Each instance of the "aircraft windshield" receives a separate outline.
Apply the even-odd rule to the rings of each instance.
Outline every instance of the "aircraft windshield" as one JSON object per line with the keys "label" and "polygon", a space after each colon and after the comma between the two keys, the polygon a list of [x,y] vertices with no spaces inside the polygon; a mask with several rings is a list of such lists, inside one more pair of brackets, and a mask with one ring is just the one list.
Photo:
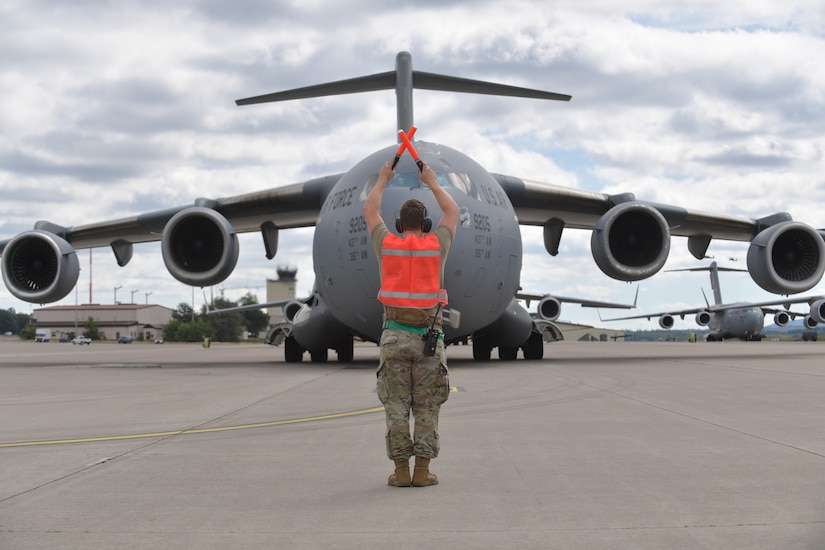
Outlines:
{"label": "aircraft windshield", "polygon": [[[473,183],[468,174],[464,173],[436,173],[440,185],[445,188],[452,187],[456,188],[470,197],[480,200],[477,188]],[[418,174],[414,173],[397,173],[388,184],[388,188],[403,188],[426,187],[426,185],[419,180]],[[374,186],[377,179],[377,175],[372,175],[363,190],[361,200],[364,200],[369,192]]]}

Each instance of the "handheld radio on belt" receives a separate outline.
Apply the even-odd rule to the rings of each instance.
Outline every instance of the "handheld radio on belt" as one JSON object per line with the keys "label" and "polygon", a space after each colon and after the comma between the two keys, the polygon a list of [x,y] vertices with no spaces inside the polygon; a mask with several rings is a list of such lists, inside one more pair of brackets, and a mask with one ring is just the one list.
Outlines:
{"label": "handheld radio on belt", "polygon": [[422,337],[424,345],[423,355],[431,357],[434,356],[440,333],[435,327],[435,324],[442,304],[439,302],[431,327],[427,331]]}

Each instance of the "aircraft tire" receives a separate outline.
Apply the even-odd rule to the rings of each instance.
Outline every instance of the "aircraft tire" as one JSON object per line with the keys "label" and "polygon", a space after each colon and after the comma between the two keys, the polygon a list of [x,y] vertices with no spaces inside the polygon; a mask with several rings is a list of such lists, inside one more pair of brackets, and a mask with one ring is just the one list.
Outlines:
{"label": "aircraft tire", "polygon": [[290,363],[297,363],[302,361],[303,351],[293,336],[285,338],[284,344],[285,362]]}
{"label": "aircraft tire", "polygon": [[522,349],[525,360],[542,360],[544,348],[542,335],[536,332],[532,332],[526,343]]}
{"label": "aircraft tire", "polygon": [[479,361],[489,361],[491,357],[491,353],[492,349],[488,346],[481,343],[473,339],[472,345],[473,349],[473,356],[474,360]]}
{"label": "aircraft tire", "polygon": [[518,355],[518,347],[511,347],[499,346],[498,350],[499,360],[516,360]]}
{"label": "aircraft tire", "polygon": [[326,349],[320,350],[310,351],[311,361],[314,363],[326,362],[328,359],[328,349],[324,348]]}
{"label": "aircraft tire", "polygon": [[354,343],[352,338],[346,337],[342,342],[336,349],[338,362],[352,362],[354,358]]}

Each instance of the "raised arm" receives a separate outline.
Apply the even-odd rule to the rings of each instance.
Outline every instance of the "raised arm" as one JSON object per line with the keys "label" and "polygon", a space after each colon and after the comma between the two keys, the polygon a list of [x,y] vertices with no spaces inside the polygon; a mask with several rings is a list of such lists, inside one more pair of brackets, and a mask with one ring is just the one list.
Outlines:
{"label": "raised arm", "polygon": [[450,229],[452,234],[455,235],[459,214],[459,208],[457,204],[454,200],[441,186],[438,181],[435,172],[425,163],[421,175],[421,180],[426,183],[434,195],[439,206],[443,213],[443,218],[439,221],[439,225],[444,225]]}
{"label": "raised arm", "polygon": [[382,196],[387,184],[392,178],[396,171],[392,167],[391,162],[387,162],[380,170],[376,183],[364,202],[364,215],[368,231],[371,235],[373,228],[384,221],[379,213]]}

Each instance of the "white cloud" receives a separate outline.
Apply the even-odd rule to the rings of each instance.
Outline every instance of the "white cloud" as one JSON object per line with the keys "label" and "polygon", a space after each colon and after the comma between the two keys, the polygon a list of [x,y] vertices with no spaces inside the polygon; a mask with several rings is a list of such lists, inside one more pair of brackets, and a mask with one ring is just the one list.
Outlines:
{"label": "white cloud", "polygon": [[[320,2],[271,3],[248,0],[230,5],[216,0],[188,5],[85,1],[61,7],[51,2],[6,2],[0,9],[5,31],[0,37],[0,93],[5,100],[0,125],[0,234],[5,239],[43,219],[70,226],[193,202],[196,197],[225,197],[341,171],[394,140],[395,112],[392,91],[238,108],[236,98],[391,70],[396,52],[410,50],[416,69],[573,94],[570,104],[416,91],[415,115],[422,137],[467,152],[489,171],[608,193],[634,192],[639,198],[697,209],[755,217],[787,210],[797,219],[822,226],[820,206],[825,198],[825,69],[825,16],[814,0],[739,2],[553,2],[418,2],[400,7],[370,0],[339,5]],[[566,231],[558,258],[544,253],[540,229],[524,228],[525,256],[522,284],[526,290],[590,295],[619,302],[629,301],[632,287],[603,276],[591,261],[587,232]],[[166,274],[157,245],[140,245],[128,267],[116,268],[109,251],[95,251],[94,294],[106,300],[113,286],[135,287],[171,307],[191,299],[191,291]],[[280,261],[299,266],[299,293],[311,289],[311,230],[284,231],[278,258],[265,262],[259,237],[244,236],[239,267],[224,285],[241,286],[272,274]],[[641,283],[640,308],[655,309],[677,302],[695,305],[702,276],[685,278],[662,274]],[[668,268],[694,264],[682,239],[675,239]],[[561,317],[598,324],[595,311],[566,307]],[[744,259],[744,244],[713,243],[711,248]],[[29,308],[0,287],[0,307]],[[764,296],[745,275],[741,299]]]}

